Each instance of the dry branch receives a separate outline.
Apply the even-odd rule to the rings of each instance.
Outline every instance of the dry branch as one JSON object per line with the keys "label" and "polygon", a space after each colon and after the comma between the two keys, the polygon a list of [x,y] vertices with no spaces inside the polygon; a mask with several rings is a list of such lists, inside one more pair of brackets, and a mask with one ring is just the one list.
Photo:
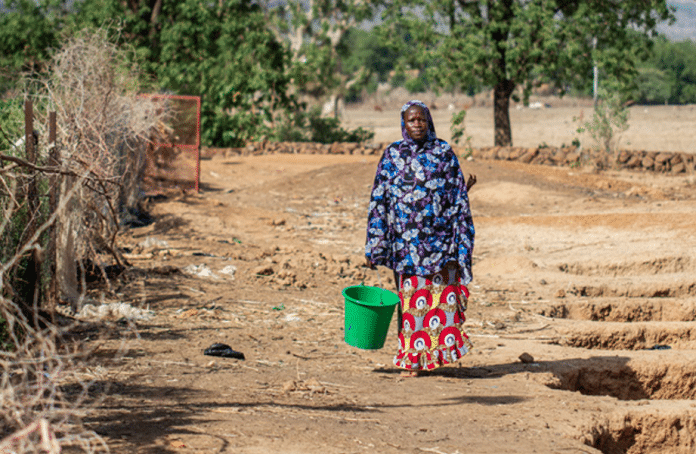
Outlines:
{"label": "dry branch", "polygon": [[6,453],[15,452],[15,447],[22,441],[26,442],[29,437],[34,433],[40,434],[40,447],[48,454],[60,454],[61,448],[56,439],[55,435],[51,429],[48,421],[43,418],[32,423],[23,429],[5,438],[0,444],[0,453]]}
{"label": "dry branch", "polygon": [[[116,243],[120,214],[127,204],[137,199],[139,179],[148,133],[164,116],[150,101],[137,98],[137,75],[120,49],[108,40],[106,30],[97,30],[74,37],[57,52],[50,66],[50,77],[36,82],[44,88],[34,100],[37,127],[47,123],[47,111],[56,111],[55,136],[47,146],[37,143],[36,161],[0,153],[0,163],[11,162],[0,170],[0,239],[15,238],[12,246],[3,245],[3,255],[0,267],[0,437],[0,453],[60,453],[61,442],[78,445],[83,452],[94,452],[96,444],[105,447],[99,436],[83,427],[81,419],[97,405],[102,394],[94,389],[95,380],[80,373],[89,359],[89,353],[83,345],[66,343],[60,340],[66,329],[37,318],[40,302],[33,301],[34,319],[21,310],[16,299],[23,296],[14,288],[24,257],[44,255],[44,250],[55,250],[57,257],[54,273],[61,299],[73,300],[76,306],[85,299],[84,272],[81,289],[77,284],[77,264],[88,258],[95,263],[106,252],[119,264],[128,264],[120,255]],[[34,187],[38,182],[47,183],[48,191],[58,195],[48,211],[43,205],[43,196],[28,202],[25,188]],[[46,247],[46,232],[55,230],[56,247]],[[37,221],[29,227],[21,224],[25,219]],[[59,160],[50,160],[48,155],[59,156]],[[37,277],[34,287],[43,285]]]}

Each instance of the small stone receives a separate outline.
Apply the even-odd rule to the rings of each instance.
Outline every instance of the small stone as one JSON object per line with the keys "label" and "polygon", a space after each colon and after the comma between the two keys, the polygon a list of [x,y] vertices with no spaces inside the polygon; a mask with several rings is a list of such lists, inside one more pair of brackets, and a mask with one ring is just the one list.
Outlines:
{"label": "small stone", "polygon": [[523,363],[528,364],[528,363],[532,363],[534,362],[534,358],[530,354],[525,352],[519,356],[519,360]]}
{"label": "small stone", "polygon": [[295,382],[293,381],[288,381],[284,383],[282,388],[284,393],[288,393],[296,390],[297,387]]}
{"label": "small stone", "polygon": [[560,289],[556,292],[555,297],[558,298],[565,298],[566,294],[565,290],[564,289]]}
{"label": "small stone", "polygon": [[265,276],[269,276],[273,274],[274,274],[274,270],[272,266],[268,265],[262,265],[253,270],[253,274],[258,275]]}

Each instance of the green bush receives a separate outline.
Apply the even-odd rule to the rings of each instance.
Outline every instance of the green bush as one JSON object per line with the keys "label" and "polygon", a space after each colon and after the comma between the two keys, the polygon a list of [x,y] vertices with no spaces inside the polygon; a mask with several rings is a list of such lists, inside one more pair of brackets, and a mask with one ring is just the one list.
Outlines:
{"label": "green bush", "polygon": [[24,129],[23,121],[23,104],[21,98],[13,98],[5,100],[0,100],[0,152],[7,154],[16,155],[17,151],[14,148],[14,142],[18,139],[22,137]]}
{"label": "green bush", "polygon": [[655,68],[640,68],[638,76],[636,80],[637,89],[636,94],[636,101],[641,104],[665,104],[669,102],[674,81],[665,71]]}
{"label": "green bush", "polygon": [[610,153],[614,152],[618,144],[620,138],[620,134],[628,129],[629,110],[625,105],[622,98],[617,92],[600,89],[597,102],[594,110],[593,117],[577,130],[580,133],[587,131],[595,142],[598,149]]}
{"label": "green bush", "polygon": [[358,128],[354,130],[347,130],[341,127],[339,118],[329,117],[321,117],[318,107],[311,111],[308,119],[309,123],[309,127],[310,141],[322,143],[347,142],[361,142],[371,140],[374,136],[374,132],[366,130],[362,128]]}
{"label": "green bush", "polygon": [[428,83],[423,76],[420,76],[409,80],[405,82],[404,87],[411,93],[423,93],[427,91],[428,87]]}
{"label": "green bush", "polygon": [[267,138],[276,141],[332,143],[337,142],[362,142],[374,139],[374,132],[365,129],[361,127],[353,130],[347,130],[341,127],[340,119],[332,117],[322,117],[321,112],[319,107],[315,107],[307,111],[303,110],[295,112],[281,121]]}

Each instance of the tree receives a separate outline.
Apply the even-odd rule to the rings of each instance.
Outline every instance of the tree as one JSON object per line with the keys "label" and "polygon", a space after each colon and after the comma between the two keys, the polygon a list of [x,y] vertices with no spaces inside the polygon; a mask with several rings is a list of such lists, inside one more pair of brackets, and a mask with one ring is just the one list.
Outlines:
{"label": "tree", "polygon": [[267,1],[265,6],[269,22],[273,24],[274,31],[279,39],[289,44],[292,57],[292,72],[293,82],[300,92],[308,94],[316,98],[330,96],[334,106],[334,114],[337,115],[337,99],[343,98],[352,85],[363,82],[369,73],[362,68],[349,71],[341,65],[339,50],[342,39],[348,32],[364,20],[372,18],[373,14],[372,8],[368,1],[362,0],[288,0],[284,2],[275,2]]}
{"label": "tree", "polygon": [[35,73],[40,72],[48,59],[50,49],[56,47],[58,43],[58,30],[66,13],[60,6],[60,2],[48,0],[35,1],[27,0],[12,0],[4,4],[0,19],[0,94],[12,88],[20,78],[21,72]]}
{"label": "tree", "polygon": [[295,110],[296,104],[289,94],[289,54],[270,30],[261,8],[251,2],[239,0],[213,2],[158,0],[133,0],[126,2],[115,0],[86,0],[80,4],[75,23],[98,25],[106,19],[103,12],[123,19],[123,37],[145,61],[143,65],[160,90],[187,95],[202,95],[201,116],[202,140],[204,144],[219,146],[241,146],[247,141],[266,136],[281,112]]}
{"label": "tree", "polygon": [[440,86],[466,89],[478,85],[493,87],[494,96],[495,146],[512,145],[509,111],[510,100],[520,88],[525,103],[535,86],[550,82],[563,94],[570,85],[586,85],[591,79],[592,67],[596,64],[604,75],[627,85],[636,73],[636,60],[645,56],[650,37],[655,35],[657,22],[673,19],[672,12],[664,0],[532,0],[395,0],[385,2],[385,19],[397,32],[399,27],[408,29],[412,49],[411,64],[417,67],[427,61],[436,63],[433,73]]}
{"label": "tree", "polygon": [[[656,99],[652,102],[662,102],[666,101],[672,104],[696,103],[696,43],[689,41],[685,41],[674,43],[664,39],[657,39],[648,62],[653,69],[650,73],[657,72],[670,82],[669,92],[666,99]],[[651,88],[645,84],[641,84],[642,89],[647,90]]]}

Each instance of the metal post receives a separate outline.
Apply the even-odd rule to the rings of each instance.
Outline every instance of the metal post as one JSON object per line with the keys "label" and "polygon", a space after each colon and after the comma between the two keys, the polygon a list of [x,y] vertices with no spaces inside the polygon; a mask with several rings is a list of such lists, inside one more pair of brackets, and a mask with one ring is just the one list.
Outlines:
{"label": "metal post", "polygon": [[[593,106],[595,110],[597,106],[598,96],[598,67],[595,59],[593,69]],[[597,46],[597,39],[595,36],[593,39],[593,51],[595,51]],[[593,61],[595,57],[593,54]]]}

